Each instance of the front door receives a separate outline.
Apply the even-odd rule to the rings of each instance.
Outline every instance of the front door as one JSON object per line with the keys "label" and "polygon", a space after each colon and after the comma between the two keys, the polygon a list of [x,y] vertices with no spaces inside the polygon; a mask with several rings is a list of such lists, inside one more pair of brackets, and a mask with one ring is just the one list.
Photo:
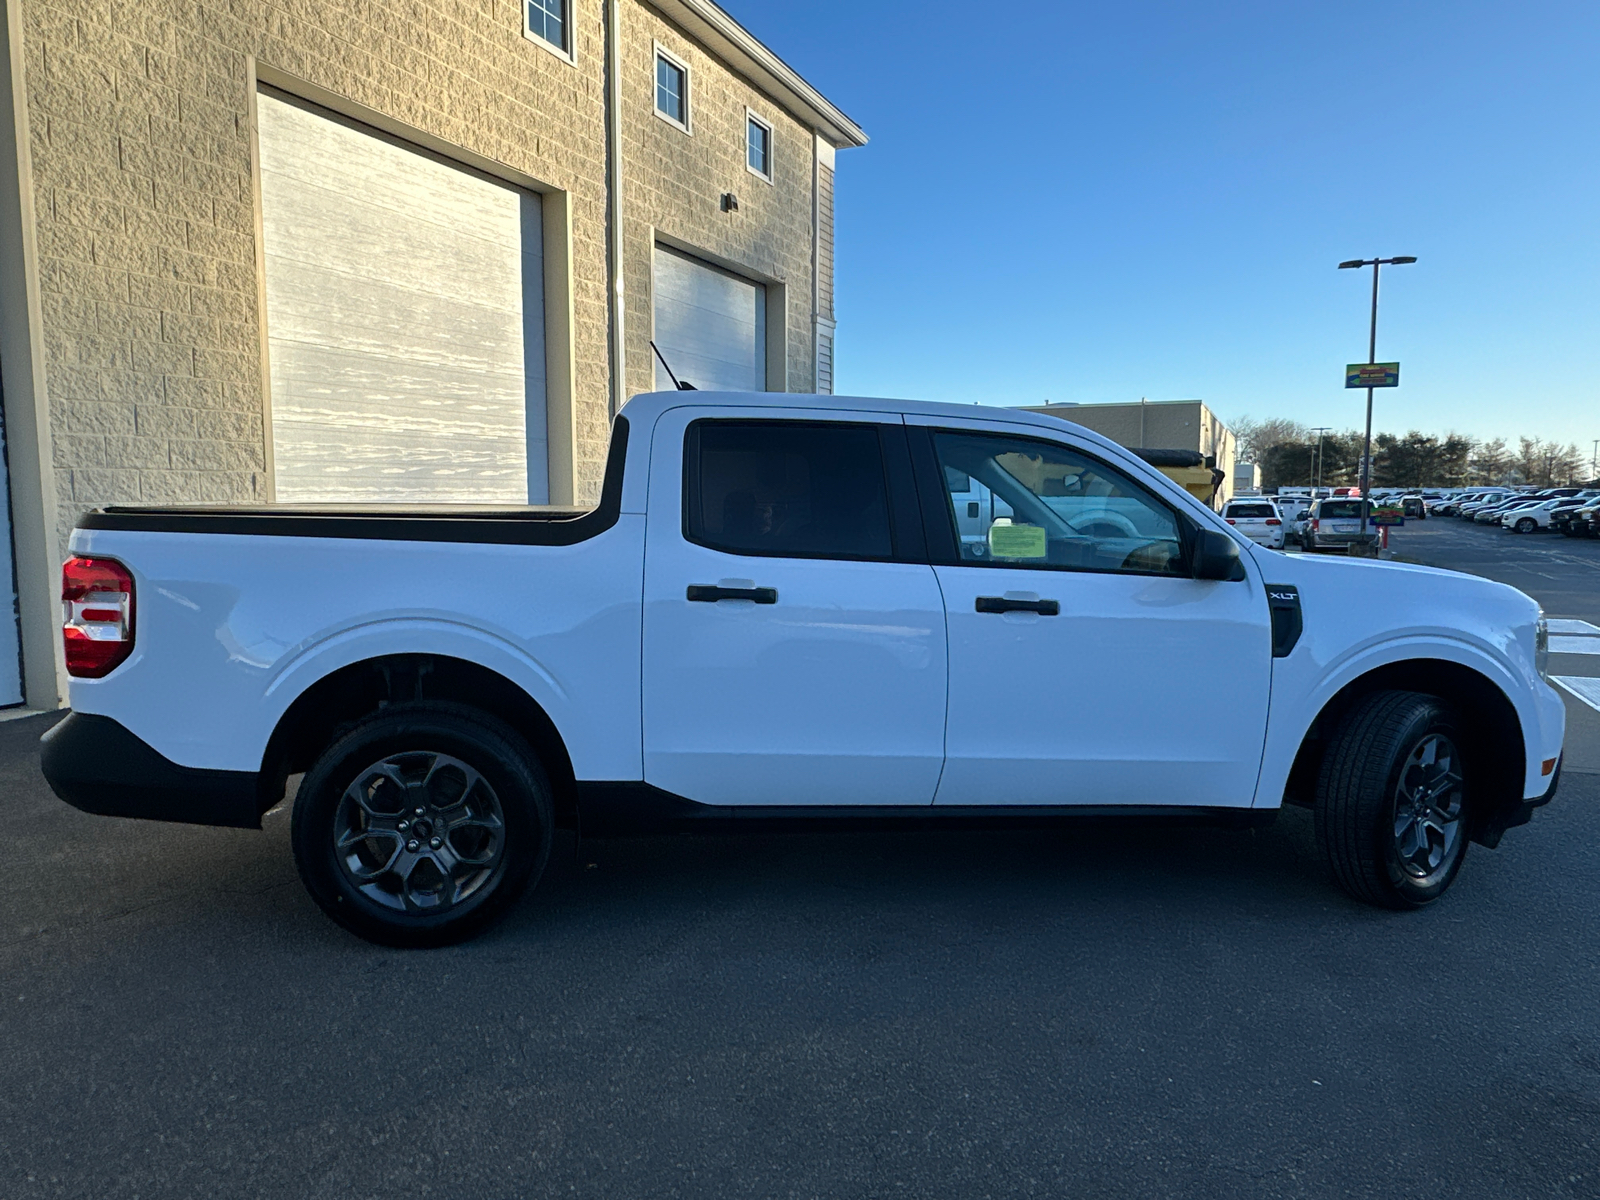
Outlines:
{"label": "front door", "polygon": [[1271,668],[1270,615],[1263,586],[1250,563],[1248,582],[1201,581],[1189,577],[1183,519],[1172,504],[1089,450],[993,422],[954,428],[911,429],[927,508],[938,513],[945,547],[931,546],[947,610],[950,647],[950,688],[946,765],[936,798],[940,805],[1248,805],[1252,803],[1265,737]]}
{"label": "front door", "polygon": [[898,415],[851,414],[846,423],[803,411],[683,408],[662,415],[652,439],[645,574],[643,708],[645,781],[696,802],[720,805],[931,805],[943,762],[946,668],[945,619],[938,584],[925,556],[903,425]]}

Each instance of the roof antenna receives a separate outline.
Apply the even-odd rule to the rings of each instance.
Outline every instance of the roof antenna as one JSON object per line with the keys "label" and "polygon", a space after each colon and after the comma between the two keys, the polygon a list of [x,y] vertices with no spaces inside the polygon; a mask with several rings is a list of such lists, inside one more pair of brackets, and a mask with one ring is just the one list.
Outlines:
{"label": "roof antenna", "polygon": [[694,385],[686,381],[679,381],[664,356],[652,339],[649,344],[669,376],[676,390],[697,390]]}

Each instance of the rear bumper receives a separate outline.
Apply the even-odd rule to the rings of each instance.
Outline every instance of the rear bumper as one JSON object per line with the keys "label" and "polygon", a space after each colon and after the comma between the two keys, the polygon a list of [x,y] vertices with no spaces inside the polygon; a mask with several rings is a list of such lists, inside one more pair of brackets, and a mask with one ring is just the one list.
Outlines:
{"label": "rear bumper", "polygon": [[71,713],[41,737],[41,759],[44,776],[58,798],[86,812],[102,815],[253,829],[260,828],[259,774],[252,772],[190,768],[173,763],[114,719],[99,715]]}

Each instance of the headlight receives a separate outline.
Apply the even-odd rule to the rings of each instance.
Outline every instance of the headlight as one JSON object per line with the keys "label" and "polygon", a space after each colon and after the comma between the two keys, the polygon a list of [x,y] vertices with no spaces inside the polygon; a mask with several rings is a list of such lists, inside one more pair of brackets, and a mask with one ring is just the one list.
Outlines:
{"label": "headlight", "polygon": [[1541,610],[1536,626],[1535,649],[1535,660],[1536,668],[1541,678],[1548,679],[1547,671],[1549,658],[1549,638],[1548,621]]}

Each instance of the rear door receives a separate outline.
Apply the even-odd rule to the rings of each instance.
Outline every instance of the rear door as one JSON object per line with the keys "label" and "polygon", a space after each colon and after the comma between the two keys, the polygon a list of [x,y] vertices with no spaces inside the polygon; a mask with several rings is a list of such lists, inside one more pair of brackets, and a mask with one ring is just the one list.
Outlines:
{"label": "rear door", "polygon": [[926,555],[902,421],[898,415],[687,407],[667,411],[658,421],[652,438],[645,572],[643,707],[645,781],[696,802],[719,805],[930,805],[942,767],[947,669],[945,619],[939,587]]}
{"label": "rear door", "polygon": [[[1165,500],[1089,449],[1039,435],[1039,430],[990,422],[928,422],[908,416],[929,538],[949,623],[950,691],[945,768],[936,799],[939,805],[1251,805],[1265,736],[1271,668],[1270,618],[1264,587],[1247,555],[1248,582],[1199,581],[1188,575],[1185,521]],[[993,492],[997,515],[976,538],[956,505],[975,503],[990,513]]]}

